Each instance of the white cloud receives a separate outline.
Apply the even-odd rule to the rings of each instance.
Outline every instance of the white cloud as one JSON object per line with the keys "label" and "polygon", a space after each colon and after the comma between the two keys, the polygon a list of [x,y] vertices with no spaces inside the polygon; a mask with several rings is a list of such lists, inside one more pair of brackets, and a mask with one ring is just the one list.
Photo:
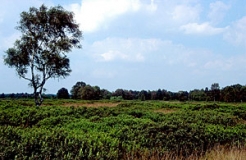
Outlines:
{"label": "white cloud", "polygon": [[[203,70],[220,70],[227,71],[244,66],[246,60],[246,55],[234,55],[231,57],[226,57],[222,55],[224,53],[216,54],[208,50],[200,49],[196,49],[188,48],[180,44],[175,44],[171,41],[162,40],[158,39],[149,39],[131,38],[127,39],[121,38],[108,38],[101,41],[98,41],[94,43],[87,49],[88,55],[92,57],[96,63],[102,63],[115,62],[119,64],[123,62],[136,62],[148,65],[148,64],[155,65],[159,67],[168,66],[176,66],[192,69],[189,71],[198,71],[203,72]],[[105,70],[105,73],[109,74]]]}
{"label": "white cloud", "polygon": [[78,23],[82,24],[81,25],[82,30],[86,32],[91,32],[97,30],[102,24],[111,20],[117,17],[118,16],[123,14],[127,12],[133,12],[139,10],[141,4],[139,0],[83,0],[81,5],[77,4],[72,4],[71,7],[72,11],[75,13],[75,17]]}
{"label": "white cloud", "polygon": [[111,61],[117,59],[123,59],[123,60],[131,58],[129,56],[129,55],[119,52],[121,51],[115,50],[110,50],[106,52],[102,54],[101,53],[101,58],[102,56],[103,60],[107,61]]}
{"label": "white cloud", "polygon": [[157,39],[151,38],[150,39],[132,38],[124,39],[126,38],[108,38],[101,41],[94,42],[92,45],[85,49],[90,57],[91,55],[96,62],[115,62],[119,63],[124,62],[136,62],[145,64],[166,65],[174,66],[177,65],[183,65],[187,67],[196,67],[201,63],[197,61],[203,61],[204,58],[207,57],[207,51],[194,50],[187,48],[184,46],[179,44],[175,44],[171,41]]}
{"label": "white cloud", "polygon": [[112,20],[116,19],[119,16],[121,16],[127,13],[133,13],[142,10],[153,13],[157,10],[157,6],[154,0],[150,0],[149,3],[144,3],[143,1],[137,0],[82,0],[81,5],[76,3],[77,4],[71,4],[68,8],[74,12],[76,21],[80,24],[81,28],[84,32],[92,32],[96,31],[101,27],[102,27],[106,28]]}
{"label": "white cloud", "polygon": [[184,32],[186,34],[190,34],[207,35],[214,35],[219,34],[225,31],[227,29],[225,28],[216,28],[210,25],[210,23],[206,22],[201,24],[195,23],[189,23],[185,25],[182,25],[180,28],[180,30]]}
{"label": "white cloud", "polygon": [[90,52],[92,52],[97,61],[108,61],[121,60],[133,62],[141,62],[145,61],[145,54],[148,52],[152,52],[158,49],[161,42],[160,40],[156,39],[146,39],[130,38],[126,39],[122,38],[108,38],[101,41],[94,42],[91,46]]}
{"label": "white cloud", "polygon": [[208,18],[212,21],[210,22],[216,23],[214,24],[221,22],[219,21],[223,20],[223,19],[225,15],[227,10],[228,11],[230,9],[230,5],[228,5],[224,3],[221,1],[218,1],[210,3],[210,11],[208,15]]}
{"label": "white cloud", "polygon": [[237,21],[232,24],[231,26],[224,35],[224,39],[225,39],[231,43],[235,45],[242,45],[246,47],[246,26],[245,28],[246,24],[246,16]]}
{"label": "white cloud", "polygon": [[193,22],[199,20],[201,9],[200,5],[198,4],[191,6],[193,5],[187,4],[183,4],[175,6],[173,11],[171,13],[172,19],[177,22],[182,24],[184,23]]}

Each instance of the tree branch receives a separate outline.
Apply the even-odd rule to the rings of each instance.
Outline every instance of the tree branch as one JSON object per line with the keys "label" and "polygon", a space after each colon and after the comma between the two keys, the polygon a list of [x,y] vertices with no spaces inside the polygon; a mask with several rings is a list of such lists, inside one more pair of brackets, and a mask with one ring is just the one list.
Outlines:
{"label": "tree branch", "polygon": [[20,74],[18,74],[20,77],[29,81],[32,81],[32,79],[27,78]]}

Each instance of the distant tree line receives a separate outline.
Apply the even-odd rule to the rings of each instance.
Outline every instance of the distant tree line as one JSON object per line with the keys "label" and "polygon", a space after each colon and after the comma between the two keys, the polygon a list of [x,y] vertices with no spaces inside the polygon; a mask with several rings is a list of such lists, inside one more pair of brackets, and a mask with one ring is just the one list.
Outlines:
{"label": "distant tree line", "polygon": [[246,86],[244,85],[236,84],[229,86],[227,86],[221,89],[220,88],[218,83],[213,83],[215,84],[212,84],[210,89],[209,90],[206,86],[205,90],[203,89],[200,90],[196,89],[189,92],[189,98],[190,100],[199,101],[214,101],[233,102],[246,102]]}
{"label": "distant tree line", "polygon": [[[33,93],[0,93],[0,99],[6,98],[19,99],[17,98],[28,99],[33,99],[34,97]],[[57,96],[53,94],[43,94],[43,97],[46,98],[54,98]]]}
{"label": "distant tree line", "polygon": [[131,90],[121,89],[116,89],[115,91],[111,92],[105,89],[101,89],[97,86],[92,86],[83,82],[78,82],[72,87],[71,91],[71,98],[76,99],[92,100],[105,99],[114,99],[135,100],[137,99],[142,101],[147,100],[163,100],[170,101],[168,100],[191,101],[213,101],[236,102],[246,102],[246,86],[238,84],[233,85],[224,87],[225,88],[220,89],[219,83],[213,83],[210,88],[206,87],[205,89],[195,89],[188,92],[188,91],[171,92],[164,89],[152,90],[153,91],[147,90],[135,91]]}
{"label": "distant tree line", "polygon": [[[211,101],[234,102],[246,102],[246,86],[238,84],[233,85],[224,87],[225,88],[220,89],[219,83],[213,83],[210,88],[206,87],[205,89],[194,89],[188,92],[188,91],[171,92],[164,89],[152,90],[153,91],[148,90],[144,90],[138,91],[122,89],[116,89],[115,91],[111,92],[105,89],[102,89],[98,86],[92,86],[81,81],[76,83],[69,92],[65,87],[59,89],[56,95],[52,94],[44,94],[43,97],[48,98],[69,99],[70,98],[74,99],[89,100],[99,100],[103,99],[114,100],[161,100],[168,101],[172,100],[187,101]],[[33,98],[33,94],[24,93],[20,93],[14,94],[15,93],[7,94],[0,94],[0,98]]]}

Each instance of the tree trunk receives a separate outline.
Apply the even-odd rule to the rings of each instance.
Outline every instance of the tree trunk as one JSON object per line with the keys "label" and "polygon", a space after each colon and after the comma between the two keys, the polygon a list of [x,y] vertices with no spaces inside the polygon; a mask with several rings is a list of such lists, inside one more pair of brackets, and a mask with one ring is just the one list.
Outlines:
{"label": "tree trunk", "polygon": [[34,94],[35,102],[36,106],[40,106],[42,104],[43,100],[42,96],[40,92],[36,92],[35,90]]}

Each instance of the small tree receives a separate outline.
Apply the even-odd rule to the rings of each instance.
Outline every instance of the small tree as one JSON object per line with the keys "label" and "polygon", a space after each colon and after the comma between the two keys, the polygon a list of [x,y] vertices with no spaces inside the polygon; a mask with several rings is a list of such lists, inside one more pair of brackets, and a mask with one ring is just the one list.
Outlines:
{"label": "small tree", "polygon": [[57,98],[62,99],[68,99],[70,97],[67,89],[66,88],[62,88],[58,90],[57,94]]}
{"label": "small tree", "polygon": [[22,12],[20,21],[17,27],[22,33],[20,40],[16,40],[13,48],[9,48],[6,52],[6,54],[4,57],[5,64],[16,69],[16,71],[19,77],[29,81],[29,85],[33,88],[34,92],[33,92],[35,100],[37,106],[41,105],[43,100],[41,96],[44,89],[44,86],[47,80],[51,78],[65,78],[71,72],[69,60],[66,55],[66,53],[70,52],[73,47],[81,48],[80,41],[81,36],[82,38],[82,33],[79,29],[79,25],[75,22],[73,13],[65,10],[60,6],[48,8],[43,5],[39,8],[31,7],[28,12]]}

